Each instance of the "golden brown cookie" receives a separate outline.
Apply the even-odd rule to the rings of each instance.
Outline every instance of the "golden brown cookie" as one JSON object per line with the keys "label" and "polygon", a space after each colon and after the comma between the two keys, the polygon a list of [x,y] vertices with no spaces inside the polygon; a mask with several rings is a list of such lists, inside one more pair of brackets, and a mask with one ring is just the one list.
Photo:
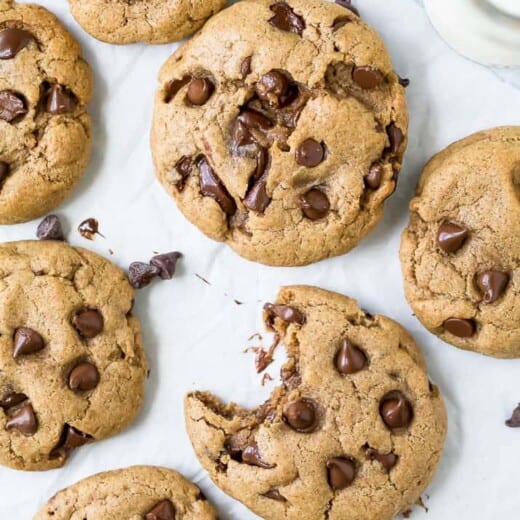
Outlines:
{"label": "golden brown cookie", "polygon": [[350,10],[323,0],[292,0],[287,3],[273,0],[245,0],[214,16],[194,38],[181,47],[161,69],[152,133],[152,149],[158,177],[186,217],[212,239],[227,243],[243,257],[270,265],[302,265],[349,251],[373,228],[382,216],[384,201],[393,193],[406,144],[408,119],[404,92],[385,46],[378,34]]}
{"label": "golden brown cookie", "polygon": [[266,520],[341,520],[353,518],[357,520],[389,520],[415,503],[430,481],[441,456],[446,429],[446,413],[439,390],[429,382],[422,354],[410,335],[394,321],[382,316],[371,316],[359,309],[355,301],[344,296],[312,287],[297,286],[282,288],[275,304],[265,305],[266,325],[284,339],[289,359],[281,372],[283,385],[274,390],[269,400],[252,412],[233,404],[225,405],[207,392],[189,393],[185,401],[185,414],[188,433],[200,462],[209,473],[215,484]]}
{"label": "golden brown cookie", "polygon": [[55,241],[26,241],[0,244],[0,464],[22,470],[44,470],[62,466],[72,450],[85,444],[114,435],[130,424],[140,410],[147,367],[142,345],[139,322],[131,313],[134,293],[124,273],[110,262],[92,252]]}
{"label": "golden brown cookie", "polygon": [[416,195],[410,205],[410,221],[402,236],[401,258],[406,296],[418,319],[431,331],[445,341],[459,347],[497,357],[520,357],[520,127],[502,127],[479,132],[453,144],[432,158],[426,166],[419,182]]}

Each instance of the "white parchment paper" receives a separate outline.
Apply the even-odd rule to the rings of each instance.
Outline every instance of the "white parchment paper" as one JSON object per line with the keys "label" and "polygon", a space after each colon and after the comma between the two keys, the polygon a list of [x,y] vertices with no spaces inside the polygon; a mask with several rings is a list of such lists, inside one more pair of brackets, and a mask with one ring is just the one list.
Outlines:
{"label": "white parchment paper", "polygon": [[[507,520],[520,518],[520,431],[504,427],[504,421],[520,399],[520,361],[496,360],[455,349],[426,332],[414,317],[403,295],[398,253],[400,233],[407,221],[407,207],[424,161],[451,142],[480,129],[503,124],[520,124],[520,71],[494,71],[465,60],[444,44],[430,25],[419,0],[356,0],[364,18],[382,33],[392,53],[397,72],[411,79],[408,96],[411,119],[409,146],[397,193],[387,203],[385,217],[378,227],[353,253],[303,268],[270,268],[247,262],[222,245],[209,240],[185,220],[154,177],[149,147],[149,131],[157,72],[176,46],[112,46],[96,41],[81,30],[69,14],[66,0],[40,0],[43,5],[54,11],[80,40],[86,57],[95,71],[96,91],[91,111],[94,122],[94,156],[80,186],[58,211],[67,223],[70,243],[91,248],[125,268],[134,260],[148,261],[153,251],[181,250],[185,255],[174,281],[161,282],[139,292],[135,308],[144,325],[144,337],[151,369],[143,411],[134,426],[116,437],[78,450],[63,470],[28,474],[0,467],[0,519],[27,520],[56,491],[94,473],[135,464],[156,464],[175,468],[200,485],[226,519],[247,520],[257,518],[244,507],[218,490],[199,466],[184,429],[182,398],[191,389],[209,389],[223,398],[245,405],[260,404],[277,382],[283,351],[276,352],[276,363],[267,370],[276,380],[262,388],[251,355],[242,352],[251,333],[262,331],[261,310],[263,302],[274,299],[280,285],[298,283],[317,285],[355,297],[369,312],[387,314],[408,328],[426,353],[432,378],[444,392],[449,414],[449,429],[444,458],[425,499],[429,514],[416,507],[412,518],[419,520]],[[0,227],[0,241],[34,238],[37,222]],[[76,232],[77,225],[86,217],[97,217],[104,237],[89,243]],[[201,282],[196,273],[212,284]]]}

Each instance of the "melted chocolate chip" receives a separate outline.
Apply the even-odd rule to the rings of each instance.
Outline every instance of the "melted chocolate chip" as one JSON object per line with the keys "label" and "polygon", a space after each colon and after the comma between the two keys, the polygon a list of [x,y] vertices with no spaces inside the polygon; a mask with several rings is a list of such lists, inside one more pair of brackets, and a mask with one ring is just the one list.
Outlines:
{"label": "melted chocolate chip", "polygon": [[71,451],[92,441],[93,437],[76,429],[68,424],[65,424],[61,433],[60,439],[55,447],[50,451],[49,457],[52,459],[63,457],[67,457]]}
{"label": "melted chocolate chip", "polygon": [[466,338],[470,337],[474,335],[476,331],[476,325],[474,319],[454,318],[449,318],[443,322],[443,327],[444,329],[455,336],[462,338]]}
{"label": "melted chocolate chip", "polygon": [[327,216],[330,209],[330,203],[326,194],[319,189],[313,188],[299,197],[299,205],[304,215],[311,220],[318,220]]}
{"label": "melted chocolate chip", "polygon": [[48,215],[42,220],[38,226],[37,230],[36,235],[39,240],[49,240],[64,241],[65,239],[62,226],[59,217],[55,215]]}
{"label": "melted chocolate chip", "polygon": [[412,421],[413,417],[413,410],[411,405],[402,393],[398,391],[394,391],[387,394],[382,400],[380,404],[379,411],[385,425],[391,430],[395,430],[408,427]]}
{"label": "melted chocolate chip", "polygon": [[241,72],[242,79],[245,79],[251,72],[251,70],[252,56],[250,56],[245,58],[242,62],[240,70]]}
{"label": "melted chocolate chip", "polygon": [[162,280],[172,279],[175,273],[176,265],[178,261],[183,255],[179,252],[168,252],[170,253],[160,254],[155,256],[151,258],[150,263],[151,265],[156,267],[160,270],[159,275]]}
{"label": "melted chocolate chip", "polygon": [[387,126],[386,130],[389,140],[390,144],[389,151],[393,154],[397,154],[400,148],[404,138],[403,134],[400,128],[397,127],[395,123],[392,122],[391,124]]}
{"label": "melted chocolate chip", "polygon": [[28,399],[26,395],[21,393],[17,393],[13,392],[13,393],[8,394],[0,400],[0,406],[4,411],[8,411],[9,409],[14,407],[22,403]]}
{"label": "melted chocolate chip", "polygon": [[295,96],[295,91],[291,88],[290,79],[284,71],[276,70],[272,70],[261,77],[255,85],[255,90],[258,98],[270,106],[278,108],[284,107],[294,100]]}
{"label": "melted chocolate chip", "polygon": [[410,82],[410,80],[406,78],[401,78],[398,74],[398,81],[401,86],[405,88],[406,88],[409,86]]}
{"label": "melted chocolate chip", "polygon": [[325,148],[323,144],[312,138],[308,138],[300,144],[295,153],[295,158],[298,165],[311,168],[318,166],[325,158]]}
{"label": "melted chocolate chip", "polygon": [[35,41],[34,36],[30,33],[22,29],[14,28],[7,28],[0,31],[0,60],[12,59],[23,49],[28,46],[30,42]]}
{"label": "melted chocolate chip", "polygon": [[382,180],[384,171],[383,166],[379,161],[375,161],[371,166],[368,174],[364,177],[365,186],[373,190],[377,190],[381,185]]}
{"label": "melted chocolate chip", "polygon": [[342,341],[342,344],[335,357],[335,366],[339,373],[347,375],[353,374],[362,370],[368,363],[366,356],[361,349],[355,346],[346,338]]}
{"label": "melted chocolate chip", "polygon": [[74,94],[70,90],[63,86],[58,84],[54,84],[49,89],[46,95],[46,111],[53,115],[59,115],[69,113],[74,111],[77,105],[77,100]]}
{"label": "melted chocolate chip", "polygon": [[27,109],[25,99],[21,95],[9,90],[0,91],[0,118],[10,123],[13,122],[27,113]]}
{"label": "melted chocolate chip", "polygon": [[251,465],[260,467],[266,469],[270,469],[275,467],[275,464],[269,464],[263,461],[261,458],[258,447],[256,442],[252,441],[246,446],[242,452],[241,456],[242,462]]}
{"label": "melted chocolate chip", "polygon": [[92,240],[95,234],[99,234],[99,224],[97,220],[93,218],[89,218],[80,223],[78,227],[79,232],[85,239]]}
{"label": "melted chocolate chip", "polygon": [[186,181],[193,168],[193,163],[192,158],[187,156],[182,156],[175,166],[175,170],[179,173],[180,177],[175,183],[176,188],[180,191],[183,191]]}
{"label": "melted chocolate chip", "polygon": [[38,430],[38,423],[33,408],[31,404],[26,404],[10,415],[6,424],[6,429],[9,430],[14,429],[27,436],[32,435]]}
{"label": "melted chocolate chip", "polygon": [[201,157],[198,161],[198,165],[200,174],[200,190],[203,196],[210,197],[214,199],[228,216],[233,215],[236,211],[236,204],[226,188],[214,171],[205,157]]}
{"label": "melted chocolate chip", "polygon": [[488,304],[494,303],[501,296],[508,284],[510,277],[508,273],[495,270],[488,270],[490,271],[485,271],[478,274],[476,279],[477,285],[484,295],[483,301]]}
{"label": "melted chocolate chip", "polygon": [[392,452],[385,454],[380,453],[375,449],[367,446],[365,450],[365,454],[366,458],[372,461],[374,460],[379,462],[383,466],[386,471],[390,471],[394,467],[398,461],[399,457]]}
{"label": "melted chocolate chip", "polygon": [[80,311],[73,316],[72,323],[79,334],[84,338],[91,339],[95,337],[102,332],[104,325],[103,315],[97,310],[88,309]]}
{"label": "melted chocolate chip", "polygon": [[167,104],[174,98],[181,89],[191,81],[191,76],[186,76],[179,80],[173,80],[166,86],[164,100]]}
{"label": "melted chocolate chip", "polygon": [[145,520],[175,520],[176,516],[175,508],[173,504],[170,500],[166,499],[159,502],[148,511],[145,515]]}
{"label": "melted chocolate chip", "polygon": [[9,164],[3,161],[0,161],[0,186],[5,179],[6,179],[10,172],[10,168]]}
{"label": "melted chocolate chip", "polygon": [[353,68],[352,74],[352,78],[355,83],[359,86],[364,89],[373,89],[379,86],[384,80],[383,74],[377,69],[373,67],[369,66],[359,66]]}
{"label": "melted chocolate chip", "polygon": [[215,89],[214,84],[207,78],[193,78],[190,82],[188,87],[187,94],[187,98],[189,102],[193,105],[200,106],[205,104],[209,100],[213,93]]}
{"label": "melted chocolate chip", "polygon": [[98,369],[93,364],[86,362],[82,362],[74,367],[70,373],[68,379],[68,385],[71,390],[88,391],[95,389],[100,381],[100,375]]}
{"label": "melted chocolate chip", "polygon": [[259,213],[263,213],[271,201],[271,199],[267,192],[266,181],[264,180],[260,180],[249,190],[243,202],[245,207],[252,211]]}
{"label": "melted chocolate chip", "polygon": [[299,432],[304,433],[310,433],[314,431],[318,424],[317,410],[314,401],[304,398],[299,398],[286,404],[283,411],[283,419],[290,427]]}
{"label": "melted chocolate chip", "polygon": [[134,262],[130,264],[128,271],[128,278],[131,285],[135,289],[140,289],[145,287],[149,285],[154,279],[160,275],[161,269],[157,266],[142,262]]}
{"label": "melted chocolate chip", "polygon": [[274,14],[273,17],[269,19],[269,24],[274,27],[283,31],[290,32],[301,35],[306,26],[304,19],[295,13],[293,9],[285,2],[279,2],[269,7]]}
{"label": "melted chocolate chip", "polygon": [[341,490],[351,485],[355,478],[356,474],[356,469],[354,461],[350,458],[342,457],[335,457],[329,459],[326,464],[327,472],[327,479],[330,487],[334,490]]}
{"label": "melted chocolate chip", "polygon": [[439,228],[437,236],[437,243],[442,250],[448,253],[453,253],[459,250],[467,239],[469,235],[469,231],[466,227],[450,222],[444,222]]}
{"label": "melted chocolate chip", "polygon": [[40,351],[45,347],[44,340],[38,332],[26,327],[22,327],[15,330],[14,338],[13,357],[15,358],[32,354]]}
{"label": "melted chocolate chip", "polygon": [[278,489],[274,488],[272,488],[262,495],[264,497],[274,500],[282,502],[286,502],[287,500],[279,491]]}
{"label": "melted chocolate chip", "polygon": [[264,310],[266,314],[266,320],[268,326],[272,325],[275,316],[286,322],[291,323],[295,323],[301,325],[305,324],[305,317],[300,311],[293,307],[287,305],[273,304],[268,303],[264,305]]}
{"label": "melted chocolate chip", "polygon": [[358,16],[360,15],[359,10],[352,5],[351,4],[351,0],[335,0],[335,3],[349,10]]}
{"label": "melted chocolate chip", "polygon": [[337,17],[334,21],[332,27],[332,31],[335,32],[346,25],[351,22],[350,18],[342,16],[343,17]]}
{"label": "melted chocolate chip", "polygon": [[514,410],[510,419],[506,420],[505,424],[509,427],[516,428],[520,427],[520,403]]}

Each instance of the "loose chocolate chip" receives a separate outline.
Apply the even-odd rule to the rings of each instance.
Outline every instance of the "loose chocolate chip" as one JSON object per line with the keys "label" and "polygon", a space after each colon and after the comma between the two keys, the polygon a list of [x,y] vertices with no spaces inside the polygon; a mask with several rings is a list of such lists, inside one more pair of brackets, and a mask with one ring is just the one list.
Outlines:
{"label": "loose chocolate chip", "polygon": [[351,485],[355,478],[356,474],[356,469],[354,461],[352,459],[344,457],[335,457],[329,459],[326,464],[327,472],[327,479],[330,487],[334,490],[341,490]]}
{"label": "loose chocolate chip", "polygon": [[0,408],[4,409],[4,411],[8,411],[9,409],[14,407],[20,404],[28,399],[26,395],[21,393],[16,393],[12,392],[14,393],[7,394],[4,398],[0,399]]}
{"label": "loose chocolate chip", "polygon": [[45,346],[43,339],[39,333],[29,328],[23,327],[15,330],[14,338],[13,357],[16,358],[41,351]]}
{"label": "loose chocolate chip", "polygon": [[509,282],[510,277],[508,273],[494,270],[490,270],[479,273],[477,277],[477,285],[484,294],[484,302],[488,304],[494,303],[502,294]]}
{"label": "loose chocolate chip", "polygon": [[295,153],[295,158],[298,165],[311,168],[318,166],[325,158],[325,149],[323,144],[312,138],[308,138],[300,144]]}
{"label": "loose chocolate chip", "polygon": [[287,500],[279,491],[278,489],[274,488],[272,488],[262,495],[263,496],[270,499],[282,502],[286,502]]}
{"label": "loose chocolate chip", "polygon": [[266,313],[266,317],[268,325],[272,325],[275,316],[286,322],[291,323],[295,323],[301,325],[305,324],[305,317],[300,311],[293,307],[286,305],[272,304],[268,303],[264,305],[264,310]]}
{"label": "loose chocolate chip", "polygon": [[379,462],[383,466],[385,470],[389,471],[395,466],[397,462],[399,457],[392,452],[385,454],[380,453],[375,449],[367,446],[365,450],[365,454],[366,458],[372,461],[375,460]]}
{"label": "loose chocolate chip", "polygon": [[351,5],[351,0],[335,0],[335,3],[349,10],[358,16],[360,15],[358,9]]}
{"label": "loose chocolate chip", "polygon": [[5,60],[13,58],[32,41],[34,41],[34,36],[30,33],[24,30],[16,28],[8,28],[0,31],[0,60]]}
{"label": "loose chocolate chip", "polygon": [[473,319],[455,318],[450,318],[445,320],[443,324],[443,328],[448,332],[455,336],[463,338],[467,338],[473,336],[476,330],[475,322]]}
{"label": "loose chocolate chip", "polygon": [[10,168],[9,164],[3,161],[0,161],[0,185],[7,177],[10,171]]}
{"label": "loose chocolate chip", "polygon": [[161,275],[161,269],[157,266],[141,262],[134,262],[130,264],[128,271],[128,278],[131,285],[135,289],[139,289],[143,288],[147,286],[157,277]]}
{"label": "loose chocolate chip", "polygon": [[186,181],[193,168],[193,162],[191,157],[186,156],[182,156],[175,166],[175,170],[179,173],[180,177],[175,183],[176,188],[180,191],[183,191]]}
{"label": "loose chocolate chip", "polygon": [[335,365],[337,370],[342,374],[349,375],[361,371],[367,364],[367,359],[362,350],[355,346],[346,338],[345,338],[342,343],[340,348],[337,353],[335,359]]}
{"label": "loose chocolate chip", "polygon": [[33,408],[31,404],[25,404],[25,405],[10,415],[6,424],[6,430],[15,429],[25,435],[33,435],[38,430],[38,423]]}
{"label": "loose chocolate chip", "polygon": [[39,240],[49,240],[64,241],[65,239],[61,223],[58,216],[54,215],[48,215],[42,220],[38,226],[37,230],[36,235]]}
{"label": "loose chocolate chip", "polygon": [[368,173],[364,179],[365,184],[369,189],[376,190],[381,186],[381,182],[383,177],[383,165],[379,161],[375,161],[371,166]]}
{"label": "loose chocolate chip", "polygon": [[151,265],[156,267],[160,270],[159,275],[163,280],[172,279],[175,273],[176,266],[177,262],[183,255],[179,252],[169,252],[171,253],[160,254],[155,256],[151,258],[150,263]]}
{"label": "loose chocolate chip", "polygon": [[92,390],[97,387],[100,380],[100,375],[97,369],[93,364],[86,362],[82,362],[74,367],[70,373],[68,379],[68,385],[71,390],[88,391]]}
{"label": "loose chocolate chip", "polygon": [[505,424],[510,427],[511,427],[515,428],[520,427],[520,403],[514,410],[510,419],[506,420]]}
{"label": "loose chocolate chip", "polygon": [[296,34],[301,35],[306,26],[304,19],[295,13],[293,9],[285,2],[279,2],[269,7],[274,14],[273,17],[269,19],[269,24],[274,27],[283,31],[291,32]]}
{"label": "loose chocolate chip", "polygon": [[221,208],[228,216],[233,215],[236,211],[236,203],[220,179],[216,174],[205,157],[201,157],[198,162],[198,164],[200,175],[200,190],[203,196],[211,197],[218,203]]}
{"label": "loose chocolate chip", "polygon": [[330,209],[330,203],[326,194],[319,189],[313,188],[300,196],[299,201],[299,205],[305,216],[311,220],[318,220],[326,217]]}
{"label": "loose chocolate chip", "polygon": [[256,442],[252,441],[246,446],[242,452],[242,462],[246,463],[246,464],[260,467],[266,469],[270,469],[275,467],[275,464],[269,464],[263,461],[261,458],[258,447]]}
{"label": "loose chocolate chip", "polygon": [[70,90],[63,86],[58,84],[54,84],[48,89],[46,100],[46,111],[53,115],[58,115],[73,112],[78,104],[75,95]]}
{"label": "loose chocolate chip", "polygon": [[463,245],[469,235],[469,230],[463,226],[450,222],[442,223],[439,228],[437,236],[437,242],[440,248],[446,252],[451,253],[458,251]]}
{"label": "loose chocolate chip", "polygon": [[241,65],[241,75],[244,80],[251,72],[251,68],[252,56],[249,56],[244,59]]}
{"label": "loose chocolate chip", "polygon": [[380,414],[387,427],[391,430],[405,428],[409,426],[413,418],[413,410],[411,405],[402,393],[398,391],[394,391],[387,394],[382,400],[379,409]]}
{"label": "loose chocolate chip", "polygon": [[213,93],[215,89],[214,84],[207,78],[193,78],[190,82],[188,87],[187,94],[187,98],[189,102],[193,105],[200,106],[205,104],[209,100]]}
{"label": "loose chocolate chip", "polygon": [[401,78],[398,74],[398,81],[401,86],[405,88],[409,86],[410,82],[410,80],[406,78]]}
{"label": "loose chocolate chip", "polygon": [[12,122],[27,113],[26,103],[24,98],[21,95],[9,90],[0,91],[0,118],[8,122]]}
{"label": "loose chocolate chip", "polygon": [[88,309],[80,311],[73,316],[72,321],[73,324],[78,333],[84,338],[91,339],[95,337],[102,332],[104,325],[103,315],[97,310]]}
{"label": "loose chocolate chip", "polygon": [[272,70],[261,77],[255,85],[255,91],[260,99],[269,105],[279,108],[288,104],[290,82],[290,80],[284,72],[277,70]]}
{"label": "loose chocolate chip", "polygon": [[283,411],[283,419],[290,427],[299,432],[304,433],[310,433],[315,430],[318,424],[318,420],[316,406],[313,400],[303,398],[299,398],[286,404]]}
{"label": "loose chocolate chip", "polygon": [[359,86],[364,89],[373,89],[379,86],[384,80],[383,74],[377,69],[373,67],[369,66],[359,66],[353,68],[352,74],[352,78],[355,83]]}
{"label": "loose chocolate chip", "polygon": [[389,149],[392,154],[396,154],[399,150],[403,141],[404,136],[400,128],[398,128],[393,122],[387,126],[386,131],[389,139],[390,145]]}
{"label": "loose chocolate chip", "polygon": [[93,218],[89,218],[80,223],[78,230],[83,237],[91,241],[95,235],[95,234],[99,234],[99,224],[97,220]]}
{"label": "loose chocolate chip", "polygon": [[263,213],[270,203],[271,199],[267,192],[267,189],[265,180],[260,180],[249,190],[243,202],[245,207],[254,212],[259,213]]}
{"label": "loose chocolate chip", "polygon": [[152,509],[147,512],[145,516],[145,520],[175,520],[176,516],[175,508],[173,504],[170,500],[166,499],[156,504]]}
{"label": "loose chocolate chip", "polygon": [[51,451],[49,455],[51,459],[68,456],[71,451],[92,441],[93,437],[76,429],[68,424],[65,424],[61,433],[60,439],[55,447]]}

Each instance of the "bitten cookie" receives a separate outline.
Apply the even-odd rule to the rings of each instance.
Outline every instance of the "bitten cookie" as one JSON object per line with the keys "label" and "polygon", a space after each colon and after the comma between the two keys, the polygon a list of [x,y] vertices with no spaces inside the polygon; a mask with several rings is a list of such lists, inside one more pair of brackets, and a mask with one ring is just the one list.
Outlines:
{"label": "bitten cookie", "polygon": [[139,321],[131,314],[134,293],[124,273],[105,259],[89,251],[53,241],[26,241],[0,244],[0,464],[22,470],[44,470],[62,466],[71,451],[87,443],[114,435],[130,424],[140,409],[147,366],[142,346]]}
{"label": "bitten cookie", "polygon": [[81,177],[88,163],[91,147],[91,123],[87,111],[87,105],[91,98],[93,85],[90,68],[81,56],[81,49],[74,39],[51,13],[42,7],[29,4],[17,4],[8,0],[0,0],[0,225],[27,221],[47,213],[63,201]]}
{"label": "bitten cookie", "polygon": [[349,9],[321,0],[291,0],[287,3],[273,0],[244,0],[219,13],[191,40],[179,49],[161,69],[152,133],[152,147],[157,176],[187,218],[212,239],[222,241],[248,259],[272,265],[303,265],[349,251],[373,228],[382,216],[384,201],[394,192],[405,146],[408,119],[404,92],[381,37]]}
{"label": "bitten cookie", "polygon": [[315,520],[324,519],[388,520],[417,501],[431,479],[441,455],[446,429],[445,409],[438,389],[429,382],[423,357],[410,335],[399,325],[386,317],[369,315],[359,309],[355,301],[341,295],[311,287],[298,286],[282,288],[275,304],[265,305],[266,324],[284,339],[289,359],[281,372],[283,385],[275,390],[268,401],[251,412],[233,404],[225,405],[208,393],[197,392],[188,394],[185,401],[186,426],[197,456],[216,484],[224,491],[239,500],[266,520]]}
{"label": "bitten cookie", "polygon": [[112,0],[69,0],[71,11],[78,23],[89,33],[96,38],[109,43],[124,44],[139,42],[156,43],[166,43],[180,40],[199,29],[207,19],[220,10],[225,4],[227,0],[148,0],[144,1]]}
{"label": "bitten cookie", "polygon": [[520,127],[502,127],[480,132],[453,144],[432,158],[423,171],[416,194],[410,205],[410,223],[403,233],[400,252],[406,297],[419,320],[432,332],[445,341],[461,348],[503,358],[520,357]]}
{"label": "bitten cookie", "polygon": [[181,474],[169,469],[150,466],[135,466],[129,468],[101,473],[85,479],[57,493],[47,503],[35,516],[33,520],[67,520],[80,519],[105,520],[128,519],[159,520],[216,520],[217,516],[214,508],[206,499],[198,487],[185,479]]}

